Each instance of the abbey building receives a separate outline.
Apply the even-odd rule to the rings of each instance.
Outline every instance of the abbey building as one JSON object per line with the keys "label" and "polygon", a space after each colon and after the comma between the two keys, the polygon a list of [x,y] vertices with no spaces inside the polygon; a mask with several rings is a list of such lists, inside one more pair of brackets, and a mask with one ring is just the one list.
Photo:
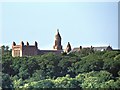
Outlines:
{"label": "abbey building", "polygon": [[62,40],[61,36],[59,32],[59,30],[57,30],[57,34],[55,35],[55,39],[53,47],[53,50],[42,50],[38,49],[38,43],[35,41],[34,45],[29,45],[29,44],[27,41],[25,45],[23,41],[19,44],[21,45],[16,45],[15,41],[14,43],[13,41],[12,48],[12,56],[15,57],[31,56],[39,55],[52,52],[52,53],[59,54],[64,52],[67,53],[74,52],[78,52],[82,50],[83,49],[90,49],[91,51],[91,49],[95,51],[111,50],[113,50],[111,46],[97,47],[91,47],[93,46],[89,47],[85,47],[79,46],[81,47],[76,47],[72,49],[70,43],[68,42],[66,49],[63,49],[63,46],[61,44],[61,40]]}
{"label": "abbey building", "polygon": [[[38,44],[35,40],[35,44],[33,45],[29,45],[28,41],[26,44],[26,46],[23,41],[19,44],[21,45],[16,45],[15,41],[14,43],[13,41],[12,48],[12,55],[13,57],[17,57],[20,56],[18,57],[29,56],[33,56],[47,53],[51,52],[56,54],[60,54],[60,53],[64,52],[63,48],[61,44],[61,40],[62,40],[61,36],[59,32],[59,30],[57,30],[57,34],[55,36],[55,41],[53,46],[53,50],[42,50],[38,49]],[[69,48],[68,46],[67,49]],[[65,51],[67,52],[66,49]]]}

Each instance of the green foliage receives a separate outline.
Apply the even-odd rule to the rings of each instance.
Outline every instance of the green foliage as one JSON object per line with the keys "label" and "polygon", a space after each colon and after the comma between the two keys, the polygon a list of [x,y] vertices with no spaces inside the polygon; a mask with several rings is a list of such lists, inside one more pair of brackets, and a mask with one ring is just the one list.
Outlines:
{"label": "green foliage", "polygon": [[98,77],[99,82],[101,82],[101,83],[109,80],[113,78],[111,73],[110,73],[106,71],[94,71],[90,72],[86,74],[86,78],[89,77]]}
{"label": "green foliage", "polygon": [[83,59],[77,62],[73,63],[72,62],[72,67],[70,69],[77,74],[85,72],[95,71],[99,71],[102,70],[103,66],[103,62],[104,63],[102,59],[98,56],[94,54],[91,54],[87,56],[83,58],[81,58]]}
{"label": "green foliage", "polygon": [[64,77],[58,77],[58,78],[54,80],[53,79],[54,85],[55,83],[54,88],[78,88],[78,83],[79,83],[75,78],[71,78],[69,77],[71,76],[67,75]]}
{"label": "green foliage", "polygon": [[35,56],[29,57],[14,57],[14,59],[11,55],[11,51],[10,50],[6,51],[10,53],[8,53],[3,55],[2,58],[2,64],[3,80],[2,78],[3,83],[3,87],[9,88],[29,88],[32,90],[34,90],[34,88],[81,88],[79,89],[88,88],[120,88],[120,52],[118,51],[102,51],[104,52],[98,51],[94,51],[90,49],[86,49],[88,50],[83,50],[79,52],[76,52],[68,54],[58,54],[58,55],[51,53],[46,54],[42,55]]}
{"label": "green foliage", "polygon": [[[75,78],[71,78],[70,75],[66,75],[65,77],[59,77],[55,79],[47,79],[36,81],[29,82],[29,81],[22,86],[19,86],[20,89],[20,87],[23,88],[31,88],[29,89],[38,88],[77,88],[82,89],[89,88],[93,89],[94,88],[120,88],[120,79],[119,79],[116,81],[112,80],[114,79],[109,79],[111,78],[111,74],[110,73],[105,71],[100,71],[102,72],[93,72],[81,74],[77,75]],[[99,78],[102,78],[103,75],[103,79],[105,78],[107,80],[101,81],[102,79]],[[105,73],[106,74],[102,75],[101,74]],[[95,74],[95,75],[92,74],[96,73]],[[98,73],[100,74],[97,74]]]}
{"label": "green foliage", "polygon": [[80,51],[72,53],[71,54],[81,57],[81,58],[93,53],[94,53],[93,49],[88,48],[86,49],[82,48],[84,49],[81,49]]}
{"label": "green foliage", "polygon": [[89,78],[85,78],[85,80],[82,84],[82,88],[100,88],[100,84],[99,86],[100,83],[98,78],[96,77],[87,77]]}
{"label": "green foliage", "polygon": [[118,74],[120,78],[120,71],[118,71]]}
{"label": "green foliage", "polygon": [[115,60],[120,60],[120,54],[119,54],[115,56],[114,59]]}
{"label": "green foliage", "polygon": [[9,90],[13,88],[13,85],[9,75],[4,73],[2,73],[2,88],[4,88],[8,89],[9,87]]}
{"label": "green foliage", "polygon": [[114,75],[115,77],[118,76],[118,72],[120,69],[120,60],[115,60],[111,58],[107,59],[105,59],[104,62],[103,69],[108,71]]}
{"label": "green foliage", "polygon": [[113,58],[117,55],[120,54],[120,52],[118,51],[107,51],[103,56],[103,58]]}
{"label": "green foliage", "polygon": [[14,88],[18,88],[24,85],[24,83],[22,79],[17,79],[19,80],[15,80],[13,81],[14,87]]}
{"label": "green foliage", "polygon": [[52,88],[54,84],[53,84],[52,80],[46,79],[45,80],[41,80],[36,82],[32,82],[24,84],[25,85],[21,87],[23,88],[32,88],[30,89],[35,88]]}

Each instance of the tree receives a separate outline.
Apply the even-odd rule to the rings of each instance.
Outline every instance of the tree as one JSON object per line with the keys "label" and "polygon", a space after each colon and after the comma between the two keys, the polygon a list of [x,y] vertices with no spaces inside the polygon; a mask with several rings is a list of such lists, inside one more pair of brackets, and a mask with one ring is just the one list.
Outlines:
{"label": "tree", "polygon": [[103,58],[113,58],[117,55],[120,54],[120,52],[118,51],[107,51],[103,56]]}
{"label": "tree", "polygon": [[12,90],[13,86],[12,82],[9,75],[4,73],[2,73],[2,87],[3,89],[7,89]]}
{"label": "tree", "polygon": [[5,49],[8,53],[9,47],[10,46],[7,46],[6,45]]}
{"label": "tree", "polygon": [[113,74],[113,76],[117,77],[118,75],[118,71],[120,70],[119,66],[120,68],[120,61],[118,60],[116,60],[108,58],[109,59],[105,59],[104,62],[103,69]]}
{"label": "tree", "polygon": [[5,45],[4,45],[0,47],[3,49],[1,50],[5,51]]}
{"label": "tree", "polygon": [[[85,50],[82,52],[76,52],[64,55],[60,54],[49,53],[47,54],[34,56],[28,57],[12,57],[10,53],[2,55],[2,73],[4,74],[3,77],[3,86],[6,87],[10,87],[27,88],[27,87],[33,90],[36,88],[78,88],[82,89],[87,88],[119,88],[120,86],[120,55],[118,51],[107,51],[99,52],[101,51],[90,52],[89,50]],[[10,50],[7,51],[10,52]]]}

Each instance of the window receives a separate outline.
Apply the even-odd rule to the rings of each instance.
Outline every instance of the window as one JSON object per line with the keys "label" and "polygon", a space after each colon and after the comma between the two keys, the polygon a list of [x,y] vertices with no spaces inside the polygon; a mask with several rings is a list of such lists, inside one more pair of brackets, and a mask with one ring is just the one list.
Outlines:
{"label": "window", "polygon": [[20,50],[14,50],[14,55],[16,56],[20,56]]}

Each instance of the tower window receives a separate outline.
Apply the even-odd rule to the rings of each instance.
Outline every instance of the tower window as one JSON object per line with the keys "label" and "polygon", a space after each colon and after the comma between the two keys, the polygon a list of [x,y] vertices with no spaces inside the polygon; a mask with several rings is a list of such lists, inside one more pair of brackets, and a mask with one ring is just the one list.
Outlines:
{"label": "tower window", "polygon": [[14,56],[20,56],[20,50],[14,50]]}

